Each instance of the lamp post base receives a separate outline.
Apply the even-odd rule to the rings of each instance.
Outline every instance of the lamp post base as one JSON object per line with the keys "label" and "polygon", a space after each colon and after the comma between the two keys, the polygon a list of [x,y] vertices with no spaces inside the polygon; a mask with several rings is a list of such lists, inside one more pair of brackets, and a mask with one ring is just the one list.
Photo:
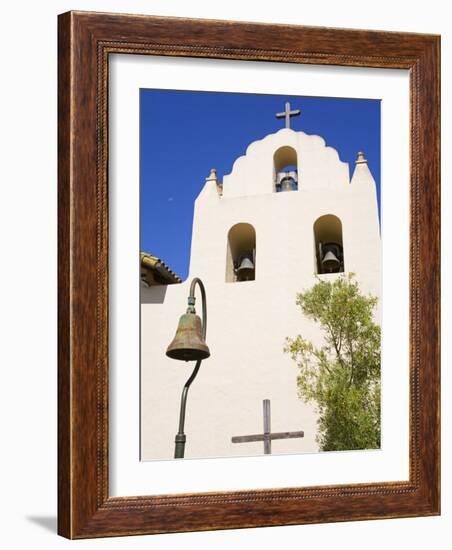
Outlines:
{"label": "lamp post base", "polygon": [[184,458],[185,445],[186,439],[186,435],[182,433],[183,434],[179,433],[175,435],[175,451],[174,458]]}

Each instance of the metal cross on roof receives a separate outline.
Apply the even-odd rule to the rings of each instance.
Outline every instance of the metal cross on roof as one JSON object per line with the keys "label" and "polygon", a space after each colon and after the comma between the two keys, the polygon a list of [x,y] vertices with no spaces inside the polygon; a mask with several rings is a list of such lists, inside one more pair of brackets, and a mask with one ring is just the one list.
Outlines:
{"label": "metal cross on roof", "polygon": [[301,114],[301,110],[291,110],[290,103],[286,101],[285,106],[285,111],[280,113],[276,113],[276,118],[285,118],[285,126],[286,128],[290,128],[290,117],[295,116],[297,116]]}
{"label": "metal cross on roof", "polygon": [[263,402],[264,428],[264,434],[257,434],[241,436],[233,436],[231,440],[234,443],[258,442],[263,440],[264,444],[264,454],[271,454],[271,440],[284,439],[301,438],[305,436],[303,431],[271,433],[270,404],[270,400],[266,398]]}

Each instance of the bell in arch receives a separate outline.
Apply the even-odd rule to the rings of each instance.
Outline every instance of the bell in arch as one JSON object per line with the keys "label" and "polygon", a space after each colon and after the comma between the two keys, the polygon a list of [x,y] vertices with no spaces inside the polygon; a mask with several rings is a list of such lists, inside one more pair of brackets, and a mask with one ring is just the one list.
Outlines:
{"label": "bell in arch", "polygon": [[335,273],[341,271],[343,271],[342,266],[343,254],[341,245],[337,243],[333,242],[322,244],[320,246],[322,261],[321,259],[322,269],[322,273]]}
{"label": "bell in arch", "polygon": [[340,262],[336,255],[335,255],[333,251],[329,250],[328,250],[324,256],[322,260],[322,265],[324,269],[327,273],[332,273],[338,271],[340,267]]}
{"label": "bell in arch", "polygon": [[167,348],[166,355],[171,358],[183,361],[194,361],[206,359],[210,356],[210,351],[202,335],[202,326],[200,317],[194,313],[185,313],[180,318],[174,339]]}
{"label": "bell in arch", "polygon": [[249,281],[255,279],[255,267],[253,261],[247,256],[243,256],[238,267],[236,270],[237,281]]}
{"label": "bell in arch", "polygon": [[291,191],[296,190],[296,183],[294,178],[290,176],[288,176],[283,179],[282,180],[280,186],[280,191],[283,192]]}
{"label": "bell in arch", "polygon": [[278,172],[276,179],[276,190],[279,192],[284,192],[297,190],[298,180],[298,174],[296,170],[290,170]]}

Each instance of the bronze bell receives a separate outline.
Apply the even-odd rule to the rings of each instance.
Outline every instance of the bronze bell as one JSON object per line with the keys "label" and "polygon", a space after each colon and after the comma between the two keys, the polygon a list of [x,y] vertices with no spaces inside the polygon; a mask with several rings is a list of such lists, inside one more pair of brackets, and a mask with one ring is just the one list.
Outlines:
{"label": "bronze bell", "polygon": [[255,276],[255,270],[254,265],[248,256],[244,256],[241,261],[240,266],[236,269],[237,281],[245,281],[254,280]]}
{"label": "bronze bell", "polygon": [[201,320],[199,316],[193,313],[186,313],[181,316],[179,322],[174,339],[167,349],[166,354],[169,358],[185,361],[193,361],[207,359],[210,355],[210,351],[203,338],[202,331]]}
{"label": "bronze bell", "polygon": [[334,253],[330,250],[328,250],[322,260],[322,265],[323,267],[326,271],[331,273],[337,271],[340,267],[340,262]]}
{"label": "bronze bell", "polygon": [[281,180],[280,189],[281,192],[284,192],[296,190],[296,185],[295,180],[293,177],[287,176],[289,177],[286,177]]}

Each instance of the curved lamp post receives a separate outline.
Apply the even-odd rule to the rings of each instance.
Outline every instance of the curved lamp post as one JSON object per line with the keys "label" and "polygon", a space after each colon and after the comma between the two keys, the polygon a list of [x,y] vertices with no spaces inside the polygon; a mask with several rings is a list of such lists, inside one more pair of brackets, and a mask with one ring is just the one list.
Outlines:
{"label": "curved lamp post", "polygon": [[[199,278],[194,278],[191,283],[187,311],[180,318],[174,339],[168,347],[166,353],[167,356],[173,359],[184,361],[196,361],[195,367],[191,375],[188,379],[183,388],[181,397],[179,421],[179,428],[175,438],[175,458],[183,458],[184,454],[186,438],[184,431],[186,404],[188,391],[198,372],[202,361],[210,356],[210,352],[208,347],[205,342],[207,322],[206,299],[205,287]],[[200,288],[202,299],[202,324],[200,319],[195,310],[195,288],[197,284]]]}

